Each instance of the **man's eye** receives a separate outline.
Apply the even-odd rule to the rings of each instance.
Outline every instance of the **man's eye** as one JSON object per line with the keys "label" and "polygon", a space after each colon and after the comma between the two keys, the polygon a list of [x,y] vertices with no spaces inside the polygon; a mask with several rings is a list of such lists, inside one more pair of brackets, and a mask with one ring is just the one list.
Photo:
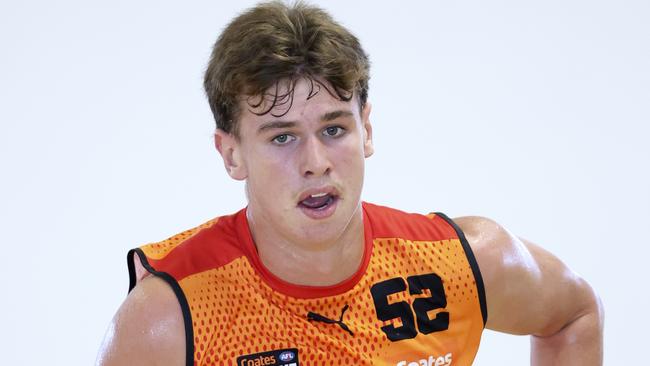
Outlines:
{"label": "man's eye", "polygon": [[287,134],[282,134],[273,138],[272,141],[277,144],[285,144],[291,141],[292,141],[292,136],[291,136]]}
{"label": "man's eye", "polygon": [[332,127],[328,127],[324,130],[324,134],[331,137],[335,137],[340,135],[343,133],[344,129],[338,126],[330,126]]}

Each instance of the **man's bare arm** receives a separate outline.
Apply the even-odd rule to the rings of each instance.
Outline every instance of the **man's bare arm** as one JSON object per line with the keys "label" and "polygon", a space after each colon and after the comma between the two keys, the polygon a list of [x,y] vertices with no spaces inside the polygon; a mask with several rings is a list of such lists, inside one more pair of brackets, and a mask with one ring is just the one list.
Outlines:
{"label": "man's bare arm", "polygon": [[540,247],[512,235],[505,229],[490,219],[478,217],[462,217],[454,220],[465,234],[477,260],[484,280],[488,310],[487,328],[513,334],[531,334],[531,365],[602,365],[603,353],[603,309],[600,300],[588,283],[570,269],[556,257]]}
{"label": "man's bare arm", "polygon": [[177,299],[170,286],[161,279],[151,276],[140,281],[136,287],[131,291],[111,322],[102,345],[95,365],[100,366],[135,365],[156,365],[183,366],[185,362],[185,335],[184,324],[181,309]]}

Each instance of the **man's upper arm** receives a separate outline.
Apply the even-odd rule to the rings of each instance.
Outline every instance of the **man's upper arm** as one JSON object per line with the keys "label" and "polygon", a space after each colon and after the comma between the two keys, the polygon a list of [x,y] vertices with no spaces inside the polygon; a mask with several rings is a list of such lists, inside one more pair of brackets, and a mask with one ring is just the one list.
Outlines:
{"label": "man's upper arm", "polygon": [[180,306],[177,299],[170,286],[161,279],[154,276],[150,276],[142,280],[129,294],[117,312],[110,325],[98,355],[97,366],[130,365],[166,365],[183,366],[185,361],[185,334],[183,318]]}
{"label": "man's upper arm", "polygon": [[513,334],[530,334],[540,336],[548,336],[556,333],[564,327],[588,312],[598,311],[599,301],[589,284],[571,270],[555,256],[538,246],[514,236],[495,222],[481,217],[463,217],[454,220],[465,234],[477,260],[484,281],[488,314],[487,328]]}

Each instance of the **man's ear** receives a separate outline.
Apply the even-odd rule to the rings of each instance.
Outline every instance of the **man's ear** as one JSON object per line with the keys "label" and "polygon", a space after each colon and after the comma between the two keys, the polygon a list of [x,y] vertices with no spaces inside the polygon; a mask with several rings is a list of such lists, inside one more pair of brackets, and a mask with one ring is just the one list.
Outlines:
{"label": "man's ear", "polygon": [[214,141],[216,149],[218,150],[223,160],[225,169],[232,178],[236,180],[245,180],[248,175],[246,167],[241,155],[241,147],[240,143],[235,136],[220,129],[217,129],[214,135]]}
{"label": "man's ear", "polygon": [[372,140],[372,128],[369,117],[371,109],[371,104],[367,101],[361,112],[361,119],[363,132],[364,146],[363,145],[364,152],[364,156],[367,158],[371,156],[374,152],[374,148]]}

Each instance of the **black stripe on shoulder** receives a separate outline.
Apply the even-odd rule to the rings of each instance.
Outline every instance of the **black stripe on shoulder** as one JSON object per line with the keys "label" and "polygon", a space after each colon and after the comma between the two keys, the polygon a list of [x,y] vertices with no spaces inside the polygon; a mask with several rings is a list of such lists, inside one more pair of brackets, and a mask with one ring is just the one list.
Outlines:
{"label": "black stripe on shoulder", "polygon": [[178,300],[182,311],[184,321],[186,341],[186,366],[194,366],[194,352],[193,329],[190,309],[186,298],[178,282],[168,273],[156,270],[149,264],[145,254],[140,248],[130,249],[127,255],[127,264],[129,272],[129,292],[135,287],[137,280],[135,270],[134,255],[137,254],[144,268],[152,274],[159,277],[169,284]]}
{"label": "black stripe on shoulder", "polygon": [[458,225],[446,215],[439,212],[434,213],[442,218],[454,228],[460,240],[473,273],[475,279],[484,325],[485,327],[487,320],[487,308],[486,301],[484,284],[477,261],[469,244],[464,234]]}

